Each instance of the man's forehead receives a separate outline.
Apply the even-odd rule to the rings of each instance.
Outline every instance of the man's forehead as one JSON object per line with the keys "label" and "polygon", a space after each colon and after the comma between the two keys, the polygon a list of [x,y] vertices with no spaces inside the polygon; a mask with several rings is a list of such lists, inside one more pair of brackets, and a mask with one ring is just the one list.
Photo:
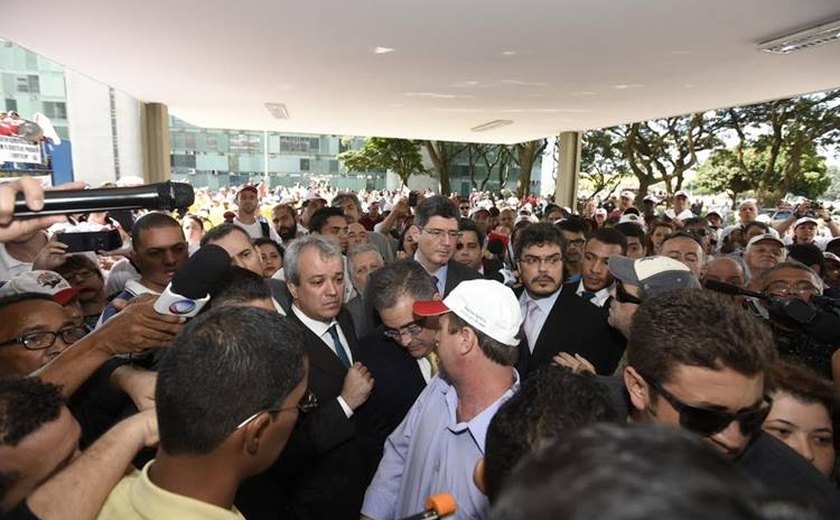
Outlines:
{"label": "man's forehead", "polygon": [[561,253],[562,251],[559,245],[554,243],[544,243],[538,244],[531,245],[523,249],[522,253],[523,255],[532,254],[537,254],[545,252],[552,253]]}
{"label": "man's forehead", "polygon": [[447,218],[438,216],[434,216],[429,219],[427,227],[439,229],[449,229],[458,230],[458,223],[457,219],[451,218]]}
{"label": "man's forehead", "polygon": [[[0,327],[9,330],[22,330],[36,326],[41,323],[46,324],[56,320],[62,320],[65,316],[64,309],[58,302],[48,299],[32,299],[6,305],[0,308],[0,318],[7,318],[4,320],[0,321]],[[14,319],[7,319],[14,316],[17,317]]]}
{"label": "man's forehead", "polygon": [[769,284],[776,281],[792,281],[796,282],[803,281],[813,282],[816,275],[802,269],[788,268],[782,268],[771,273],[767,278],[766,283]]}
{"label": "man's forehead", "polygon": [[156,228],[150,228],[143,231],[139,234],[139,244],[134,244],[138,249],[161,248],[166,248],[174,246],[186,241],[185,239],[182,227],[179,225],[177,226],[171,226]]}

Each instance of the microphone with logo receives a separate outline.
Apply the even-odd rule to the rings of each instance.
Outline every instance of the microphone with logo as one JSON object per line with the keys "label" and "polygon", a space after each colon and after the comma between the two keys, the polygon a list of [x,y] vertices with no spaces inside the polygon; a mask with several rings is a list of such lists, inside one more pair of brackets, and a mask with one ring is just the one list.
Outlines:
{"label": "microphone with logo", "polygon": [[210,299],[210,293],[230,267],[231,259],[227,251],[217,245],[205,245],[196,251],[189,259],[174,275],[170,283],[156,301],[154,305],[155,311],[161,314],[190,318],[196,316]]}
{"label": "microphone with logo", "polygon": [[399,519],[400,520],[438,520],[454,515],[457,509],[456,501],[452,495],[448,493],[439,493],[428,497],[425,503],[426,510],[420,513]]}

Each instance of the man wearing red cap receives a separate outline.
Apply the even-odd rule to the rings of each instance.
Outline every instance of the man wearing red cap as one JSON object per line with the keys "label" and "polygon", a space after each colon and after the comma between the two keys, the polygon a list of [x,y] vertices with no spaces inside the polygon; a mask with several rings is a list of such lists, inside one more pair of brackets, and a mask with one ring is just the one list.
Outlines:
{"label": "man wearing red cap", "polygon": [[513,366],[518,356],[519,334],[522,318],[517,299],[507,287],[492,280],[468,280],[460,283],[444,300],[415,301],[414,314],[438,320],[437,345],[440,371],[428,384],[402,422],[386,441],[383,457],[376,474],[367,491],[361,517],[377,520],[400,518],[421,512],[429,495],[443,491],[451,493],[457,502],[459,518],[482,518],[488,515],[488,501],[472,481],[474,468],[483,455],[487,427],[500,406],[518,390],[519,378]]}

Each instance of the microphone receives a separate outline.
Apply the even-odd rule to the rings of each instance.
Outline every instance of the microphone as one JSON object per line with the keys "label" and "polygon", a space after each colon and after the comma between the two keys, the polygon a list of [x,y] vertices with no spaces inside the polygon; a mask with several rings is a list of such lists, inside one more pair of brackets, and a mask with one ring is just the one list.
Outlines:
{"label": "microphone", "polygon": [[822,310],[797,298],[785,299],[778,305],[771,305],[770,309],[771,315],[778,315],[791,321],[805,334],[821,342],[831,344],[840,342],[840,317],[834,313]]}
{"label": "microphone", "polygon": [[426,511],[403,518],[399,520],[437,520],[454,514],[457,509],[457,505],[453,496],[448,493],[441,493],[429,496],[425,503]]}
{"label": "microphone", "polygon": [[773,298],[765,294],[744,289],[736,285],[709,279],[703,281],[703,286],[708,289],[725,294],[740,296],[746,296],[772,302]]}
{"label": "microphone", "polygon": [[170,283],[154,303],[154,310],[160,314],[179,316],[190,318],[195,316],[210,299],[210,291],[226,273],[230,267],[231,258],[225,249],[215,245],[205,245],[197,250],[174,275]]}
{"label": "microphone", "polygon": [[14,213],[15,217],[23,217],[98,212],[123,209],[175,210],[189,207],[194,203],[195,197],[193,187],[187,183],[166,182],[133,187],[72,190],[57,190],[45,191],[44,208],[39,211],[33,211],[26,204],[22,194],[18,193],[15,200]]}

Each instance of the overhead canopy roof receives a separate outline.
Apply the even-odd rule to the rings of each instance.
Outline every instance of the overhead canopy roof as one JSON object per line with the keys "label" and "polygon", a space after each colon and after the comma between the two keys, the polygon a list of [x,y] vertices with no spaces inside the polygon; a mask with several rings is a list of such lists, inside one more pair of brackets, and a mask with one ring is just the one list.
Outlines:
{"label": "overhead canopy roof", "polygon": [[[146,102],[166,103],[171,114],[203,127],[509,143],[543,137],[567,130],[580,130],[802,94],[840,86],[840,42],[788,55],[760,53],[756,44],[794,31],[840,18],[838,0],[420,0],[303,1],[271,0],[154,0],[106,2],[99,0],[4,0],[2,36]],[[284,103],[290,118],[275,120],[264,104]],[[470,129],[493,120],[512,120],[510,125],[478,133]]]}

